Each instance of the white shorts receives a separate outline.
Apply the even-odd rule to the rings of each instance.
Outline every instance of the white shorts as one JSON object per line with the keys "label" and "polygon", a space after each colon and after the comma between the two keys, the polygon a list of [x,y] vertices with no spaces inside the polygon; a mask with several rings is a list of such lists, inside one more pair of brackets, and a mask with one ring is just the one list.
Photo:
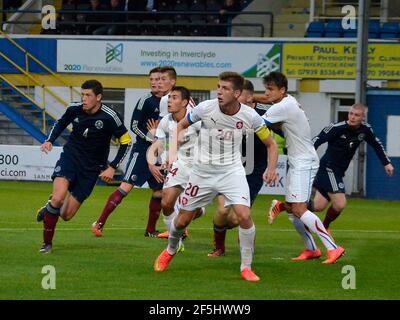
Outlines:
{"label": "white shorts", "polygon": [[173,163],[166,177],[164,182],[163,189],[167,188],[180,186],[181,188],[185,189],[189,179],[191,167],[192,166],[188,164],[178,160]]}
{"label": "white shorts", "polygon": [[195,170],[191,170],[189,181],[186,188],[181,196],[182,209],[190,211],[207,206],[219,193],[225,196],[225,206],[240,204],[250,207],[250,193],[245,174],[244,168],[242,166],[234,171],[230,171],[221,173],[213,173]]}
{"label": "white shorts", "polygon": [[286,193],[285,198],[286,202],[293,203],[301,203],[308,202],[311,196],[312,186],[314,179],[318,170],[318,167],[312,167],[308,169],[297,169],[289,168],[286,178]]}

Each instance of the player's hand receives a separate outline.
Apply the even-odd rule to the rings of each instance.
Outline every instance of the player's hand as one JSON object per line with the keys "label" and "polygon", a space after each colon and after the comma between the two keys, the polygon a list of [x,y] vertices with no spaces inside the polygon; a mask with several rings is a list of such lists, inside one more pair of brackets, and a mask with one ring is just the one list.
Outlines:
{"label": "player's hand", "polygon": [[99,176],[101,180],[107,183],[111,182],[113,178],[115,173],[115,169],[110,166],[106,169],[107,170],[102,171]]}
{"label": "player's hand", "polygon": [[271,186],[279,179],[279,175],[277,174],[276,174],[275,170],[269,170],[267,169],[263,175],[263,179],[266,183],[267,185]]}
{"label": "player's hand", "polygon": [[388,176],[390,176],[390,177],[394,175],[394,168],[392,164],[390,163],[388,164],[384,167],[384,168]]}
{"label": "player's hand", "polygon": [[147,122],[146,126],[148,131],[154,136],[155,136],[156,132],[156,130],[160,121],[159,120],[155,120],[151,118],[147,121]]}
{"label": "player's hand", "polygon": [[47,141],[41,145],[40,150],[45,153],[46,153],[46,154],[52,150],[53,146],[51,142]]}
{"label": "player's hand", "polygon": [[164,178],[160,171],[161,170],[161,166],[158,166],[153,164],[149,164],[149,169],[151,173],[158,183],[162,183],[164,182]]}

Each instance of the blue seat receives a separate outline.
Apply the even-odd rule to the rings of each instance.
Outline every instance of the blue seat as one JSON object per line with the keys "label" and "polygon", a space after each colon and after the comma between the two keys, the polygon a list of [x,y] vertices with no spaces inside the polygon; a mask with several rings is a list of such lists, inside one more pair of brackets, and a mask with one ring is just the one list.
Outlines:
{"label": "blue seat", "polygon": [[395,22],[385,22],[387,23],[383,23],[381,30],[381,38],[384,39],[393,38],[397,38],[399,35],[400,31],[399,24]]}
{"label": "blue seat", "polygon": [[332,20],[329,20],[327,23],[326,28],[325,37],[342,37],[343,33],[342,23],[341,20],[337,20],[336,19]]}
{"label": "blue seat", "polygon": [[305,37],[323,37],[324,35],[325,29],[325,25],[323,22],[317,21],[312,21],[308,26]]}

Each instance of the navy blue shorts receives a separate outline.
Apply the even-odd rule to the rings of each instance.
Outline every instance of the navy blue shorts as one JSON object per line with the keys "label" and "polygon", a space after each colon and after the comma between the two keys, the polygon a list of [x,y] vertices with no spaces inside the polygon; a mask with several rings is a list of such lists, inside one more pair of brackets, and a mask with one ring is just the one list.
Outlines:
{"label": "navy blue shorts", "polygon": [[163,184],[157,182],[151,173],[149,169],[147,160],[146,155],[148,146],[144,145],[134,144],[132,149],[123,180],[125,182],[137,186],[141,187],[145,182],[148,182],[149,186],[152,190],[160,190],[163,188]]}
{"label": "navy blue shorts", "polygon": [[263,174],[266,168],[263,164],[263,166],[256,166],[251,174],[247,175],[246,176],[247,181],[249,186],[250,194],[250,200],[251,206],[252,206],[257,196],[263,185]]}
{"label": "navy blue shorts", "polygon": [[80,203],[82,204],[85,199],[89,197],[93,189],[96,184],[100,171],[89,171],[83,168],[78,164],[69,156],[62,151],[60,158],[57,162],[52,175],[52,181],[57,177],[61,177],[66,178],[69,182],[69,186],[68,190],[73,197]]}
{"label": "navy blue shorts", "polygon": [[313,185],[316,190],[317,190],[329,201],[331,200],[328,193],[345,193],[345,186],[343,181],[343,177],[340,175],[335,173],[332,169],[325,167],[320,167],[315,178]]}

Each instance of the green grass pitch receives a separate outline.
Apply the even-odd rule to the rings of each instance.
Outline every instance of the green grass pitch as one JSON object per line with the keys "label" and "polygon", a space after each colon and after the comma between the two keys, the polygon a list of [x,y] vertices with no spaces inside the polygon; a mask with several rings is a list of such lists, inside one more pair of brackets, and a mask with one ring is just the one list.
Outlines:
{"label": "green grass pitch", "polygon": [[[265,213],[272,196],[258,196],[252,213],[257,228],[255,258],[252,266],[261,279],[260,283],[248,283],[240,278],[239,269],[240,259],[236,229],[228,232],[226,257],[210,258],[206,255],[212,247],[212,217],[216,207],[212,205],[207,208],[207,215],[193,222],[189,230],[190,237],[186,242],[186,251],[176,255],[165,273],[154,273],[153,263],[158,254],[165,248],[167,240],[147,238],[143,236],[147,219],[149,190],[135,189],[109,218],[103,238],[95,238],[91,233],[90,228],[102,209],[108,196],[116,187],[97,186],[91,196],[71,221],[58,223],[52,253],[46,256],[37,253],[42,241],[42,224],[35,221],[36,209],[43,205],[51,191],[51,183],[5,182],[0,184],[0,299],[232,299],[400,299],[400,224],[399,220],[400,202],[393,202],[349,199],[347,208],[343,214],[332,226],[331,230],[335,240],[347,250],[346,255],[334,265],[322,265],[320,260],[297,262],[289,260],[303,249],[302,242],[283,213],[272,226],[267,225]],[[44,276],[41,272],[44,265],[53,265],[56,271],[56,290],[44,290],[41,285]],[[343,289],[342,281],[346,274],[341,272],[345,265],[354,266],[356,273],[356,289]],[[163,221],[159,220],[158,229],[164,231]],[[323,245],[317,240],[321,250]]]}

